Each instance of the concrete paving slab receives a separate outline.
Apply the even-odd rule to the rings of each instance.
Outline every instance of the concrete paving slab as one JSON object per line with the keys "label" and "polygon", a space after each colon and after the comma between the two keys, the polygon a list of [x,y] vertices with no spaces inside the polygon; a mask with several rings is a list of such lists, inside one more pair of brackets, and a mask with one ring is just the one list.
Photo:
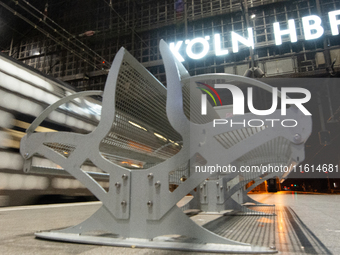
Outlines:
{"label": "concrete paving slab", "polygon": [[[269,204],[275,204],[275,207],[262,207],[250,206],[252,210],[271,212],[275,209],[275,216],[247,215],[227,216],[217,215],[197,214],[191,218],[199,224],[221,235],[237,241],[248,242],[254,245],[266,246],[274,244],[281,254],[340,254],[340,218],[338,213],[340,208],[340,195],[317,195],[279,192],[251,195],[253,199]],[[198,253],[167,250],[128,248],[68,243],[35,239],[34,235],[36,231],[56,229],[71,226],[81,222],[94,213],[101,206],[100,202],[91,203],[63,204],[20,207],[9,207],[0,209],[0,254],[7,254],[99,254],[196,254]]]}

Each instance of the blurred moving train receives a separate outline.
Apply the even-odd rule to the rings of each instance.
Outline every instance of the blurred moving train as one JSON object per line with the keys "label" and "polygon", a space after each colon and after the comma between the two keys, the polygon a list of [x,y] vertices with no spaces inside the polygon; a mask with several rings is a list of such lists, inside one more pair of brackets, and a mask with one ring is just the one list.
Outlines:
{"label": "blurred moving train", "polygon": [[[0,54],[0,206],[24,205],[38,203],[55,202],[63,197],[70,199],[91,196],[87,189],[77,180],[67,176],[36,174],[24,174],[23,169],[24,160],[19,153],[20,139],[25,135],[25,131],[33,121],[46,107],[64,97],[77,92],[70,85],[45,75],[34,69],[1,53]],[[96,127],[100,119],[101,105],[101,97],[95,97],[77,98],[61,106],[49,115],[36,130],[36,132],[49,132],[64,131],[82,133],[89,133]],[[48,168],[60,168],[56,164],[42,157],[36,156],[33,160],[32,164],[42,165]],[[89,163],[84,166],[85,170],[93,172],[101,171]],[[101,185],[105,188],[109,183],[102,180]]]}
{"label": "blurred moving train", "polygon": [[[47,107],[63,98],[73,95],[77,92],[69,85],[46,75],[7,56],[0,54],[0,189],[0,206],[7,206],[74,201],[82,201],[94,198],[90,192],[77,180],[72,177],[58,165],[40,155],[34,155],[32,160],[24,160],[19,152],[21,139],[30,125]],[[136,118],[129,113],[123,97],[115,103],[123,106],[115,111],[116,120],[112,127],[114,132],[110,132],[103,142],[117,147],[114,155],[105,153],[105,144],[100,154],[106,159],[129,169],[145,169],[165,160],[178,152],[182,148],[180,136],[175,132],[168,132],[144,123],[145,127],[136,123]],[[55,132],[62,131],[86,134],[94,130],[100,121],[101,111],[101,92],[96,92],[94,96],[77,97],[61,105],[44,119],[34,132]],[[98,168],[91,161],[86,160],[80,168],[93,177],[107,191],[109,187],[109,175]],[[186,166],[173,171],[169,175],[169,189],[173,190],[188,177],[188,170]],[[67,158],[73,150],[72,146],[64,144],[44,144],[47,149],[52,149]],[[162,89],[162,101],[165,107],[165,96]],[[29,173],[24,173],[23,169],[30,169]],[[157,97],[158,92],[153,91]]]}

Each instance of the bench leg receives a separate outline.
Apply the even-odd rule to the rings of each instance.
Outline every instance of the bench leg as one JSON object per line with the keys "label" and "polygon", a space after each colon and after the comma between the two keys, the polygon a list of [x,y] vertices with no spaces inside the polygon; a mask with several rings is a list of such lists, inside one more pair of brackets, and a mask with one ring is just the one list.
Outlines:
{"label": "bench leg", "polygon": [[[220,236],[196,224],[188,217],[175,205],[163,219],[152,221],[144,219],[147,225],[144,238],[135,238],[131,237],[134,230],[139,226],[133,226],[129,220],[116,220],[109,211],[103,206],[88,219],[78,225],[66,229],[47,232],[39,232],[35,234],[39,238],[70,242],[92,244],[115,246],[143,248],[149,248],[168,249],[192,251],[213,252],[229,252],[246,254],[247,253],[275,253],[278,251],[265,247],[256,247],[243,243],[234,241]],[[171,233],[187,237],[186,239],[170,237]]]}

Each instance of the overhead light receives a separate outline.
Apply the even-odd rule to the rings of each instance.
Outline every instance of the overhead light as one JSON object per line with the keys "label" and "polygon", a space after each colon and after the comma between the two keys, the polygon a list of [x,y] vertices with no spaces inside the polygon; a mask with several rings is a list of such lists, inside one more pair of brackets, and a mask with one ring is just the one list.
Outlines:
{"label": "overhead light", "polygon": [[140,168],[140,165],[135,164],[131,164],[129,165],[136,168]]}
{"label": "overhead light", "polygon": [[250,18],[253,19],[257,16],[255,14],[251,14]]}
{"label": "overhead light", "polygon": [[168,139],[169,141],[170,142],[177,146],[180,146],[178,143],[173,141],[174,140]]}
{"label": "overhead light", "polygon": [[136,164],[126,161],[122,161],[121,164],[131,166],[136,168],[140,168],[143,167],[139,164]]}
{"label": "overhead light", "polygon": [[147,131],[147,129],[131,121],[128,121],[130,124],[145,131]]}
{"label": "overhead light", "polygon": [[161,139],[165,141],[168,141],[167,138],[166,138],[163,136],[159,134],[155,133],[154,134],[154,135]]}

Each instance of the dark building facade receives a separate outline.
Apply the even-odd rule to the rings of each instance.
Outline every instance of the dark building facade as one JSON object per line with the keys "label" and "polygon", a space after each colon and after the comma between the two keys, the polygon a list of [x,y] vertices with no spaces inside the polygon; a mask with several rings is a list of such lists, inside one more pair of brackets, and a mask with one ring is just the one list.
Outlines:
{"label": "dark building facade", "polygon": [[[2,1],[1,8],[2,29],[6,35],[0,42],[2,51],[45,73],[70,83],[80,90],[99,89],[103,88],[110,65],[120,47],[124,47],[158,78],[165,83],[165,74],[158,46],[159,41],[163,39],[168,43],[183,42],[178,51],[184,58],[184,64],[192,75],[207,73],[232,73],[242,75],[252,66],[260,68],[265,77],[281,76],[298,77],[335,75],[340,65],[340,35],[332,35],[328,13],[340,9],[340,1],[332,0],[302,0],[292,1],[270,0],[223,0],[151,1],[146,0],[134,1],[91,0],[83,1],[59,1]],[[305,40],[302,17],[316,15],[321,18],[324,32],[319,38],[312,40]],[[202,59],[192,59],[185,54],[188,41],[195,38],[208,38],[209,49]],[[292,43],[288,36],[282,35],[282,45],[276,45],[273,24],[279,22],[281,30],[287,29],[291,18],[295,23],[297,41]],[[232,51],[232,31],[243,37],[248,39],[248,28],[253,28],[254,50],[241,44],[237,53]],[[221,50],[229,50],[228,54],[216,56],[214,34],[219,34]],[[190,48],[194,54],[204,51],[202,44],[196,43]]]}

